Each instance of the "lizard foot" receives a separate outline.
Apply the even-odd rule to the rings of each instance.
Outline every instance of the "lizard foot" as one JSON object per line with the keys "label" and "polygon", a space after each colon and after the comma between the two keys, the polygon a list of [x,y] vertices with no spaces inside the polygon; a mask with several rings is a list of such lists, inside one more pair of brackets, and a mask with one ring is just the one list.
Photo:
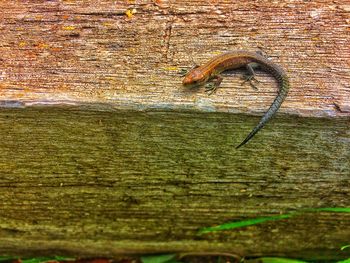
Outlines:
{"label": "lizard foot", "polygon": [[179,75],[180,73],[180,76],[184,77],[189,71],[190,70],[184,69],[180,69],[178,72]]}
{"label": "lizard foot", "polygon": [[177,72],[182,76],[184,76],[189,72],[194,69],[199,67],[199,65],[195,65],[193,66],[189,69],[181,69]]}
{"label": "lizard foot", "polygon": [[244,82],[243,80],[242,85],[246,83],[247,82],[249,82],[250,86],[255,89],[258,90],[258,87],[252,82],[260,83],[260,81],[256,79],[254,75],[245,75],[244,77],[243,75]]}
{"label": "lizard foot", "polygon": [[205,92],[209,95],[213,94],[217,89],[218,88],[218,84],[217,86],[216,84],[211,82],[212,83],[207,83],[205,86]]}

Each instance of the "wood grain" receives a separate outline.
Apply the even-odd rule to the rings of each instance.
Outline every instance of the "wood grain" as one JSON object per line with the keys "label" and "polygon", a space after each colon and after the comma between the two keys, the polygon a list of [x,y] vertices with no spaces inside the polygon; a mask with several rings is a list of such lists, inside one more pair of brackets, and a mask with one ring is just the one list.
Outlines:
{"label": "wood grain", "polygon": [[[138,109],[196,109],[201,111],[261,113],[266,110],[276,94],[276,86],[272,79],[265,74],[258,75],[262,82],[259,91],[252,90],[248,85],[242,86],[239,76],[227,77],[217,93],[209,97],[202,91],[187,91],[182,87],[178,69],[191,67],[194,61],[201,63],[221,52],[240,49],[253,50],[264,50],[272,60],[285,68],[290,76],[292,89],[280,112],[305,116],[350,116],[350,63],[349,6],[348,1],[333,1],[326,4],[322,1],[186,1],[86,1],[1,1],[0,27],[2,38],[0,45],[1,63],[0,99],[4,101],[14,101],[22,105],[47,104],[108,103],[117,108]],[[128,10],[135,13],[130,17],[125,14]]]}
{"label": "wood grain", "polygon": [[[338,259],[350,257],[349,250],[340,251],[340,247],[349,244],[350,223],[349,214],[333,213],[308,213],[289,219],[252,226],[233,231],[226,231],[197,236],[198,229],[227,222],[291,212],[306,208],[329,207],[350,207],[350,135],[349,131],[350,101],[350,10],[348,1],[237,1],[49,1],[7,1],[0,1],[0,148],[0,254],[26,256],[33,255],[113,256],[129,254],[177,252],[230,252],[249,257],[260,256],[284,256],[307,259]],[[220,90],[208,97],[203,90],[187,90],[182,87],[179,70],[204,61],[221,52],[237,49],[262,50],[288,71],[292,87],[278,117],[271,122],[245,147],[238,151],[234,149],[245,137],[259,120],[259,116],[266,110],[276,95],[276,82],[264,72],[257,75],[261,82],[258,92],[241,83],[240,71],[227,75]]]}
{"label": "wood grain", "polygon": [[[243,124],[239,115],[216,113],[126,112],[70,108],[45,108],[32,109],[8,109],[0,112],[0,165],[0,204],[0,253],[9,255],[51,255],[112,256],[135,253],[196,252],[229,252],[247,256],[283,256],[318,259],[343,258],[350,255],[348,250],[340,251],[340,247],[349,242],[350,224],[350,214],[334,213],[308,213],[285,220],[269,222],[248,227],[198,236],[198,229],[227,222],[321,207],[350,207],[350,173],[349,120],[341,119],[335,120],[295,118],[277,118],[246,147],[236,151],[235,147],[241,140],[238,135],[242,129],[248,131],[257,117]],[[273,136],[283,133],[283,139]]]}

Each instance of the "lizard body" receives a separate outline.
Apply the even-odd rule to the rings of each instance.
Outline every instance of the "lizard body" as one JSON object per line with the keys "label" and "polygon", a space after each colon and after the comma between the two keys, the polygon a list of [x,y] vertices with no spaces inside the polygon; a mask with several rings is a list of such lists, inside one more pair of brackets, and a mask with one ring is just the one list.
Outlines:
{"label": "lizard body", "polygon": [[279,92],[275,99],[267,111],[263,116],[260,121],[244,140],[244,141],[236,147],[237,149],[247,143],[275,114],[286,97],[290,87],[288,77],[282,68],[272,62],[262,55],[261,54],[247,51],[232,51],[216,56],[203,65],[195,67],[186,74],[183,80],[183,85],[189,87],[194,87],[201,86],[212,81],[214,85],[209,86],[207,89],[211,94],[220,84],[222,80],[220,73],[226,70],[235,69],[245,67],[248,69],[249,75],[245,78],[253,85],[250,81],[255,80],[254,75],[254,68],[258,67],[272,75],[277,80],[279,87]]}

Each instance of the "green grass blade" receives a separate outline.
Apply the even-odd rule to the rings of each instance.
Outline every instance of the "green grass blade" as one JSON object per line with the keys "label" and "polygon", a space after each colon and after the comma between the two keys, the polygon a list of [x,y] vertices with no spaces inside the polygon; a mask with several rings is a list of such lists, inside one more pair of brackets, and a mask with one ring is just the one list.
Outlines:
{"label": "green grass blade", "polygon": [[77,259],[70,257],[59,256],[55,256],[54,259],[58,261],[73,261]]}
{"label": "green grass blade", "polygon": [[302,261],[298,260],[285,258],[271,257],[263,257],[258,259],[261,260],[258,262],[265,263],[307,263],[306,261]]}
{"label": "green grass blade", "polygon": [[141,262],[144,263],[171,263],[176,262],[175,260],[177,255],[175,254],[164,254],[162,255],[158,255],[142,256],[141,258]]}
{"label": "green grass blade", "polygon": [[345,260],[336,262],[337,263],[350,263],[350,258],[346,259]]}
{"label": "green grass blade", "polygon": [[339,207],[336,207],[332,208],[322,208],[310,209],[310,211],[318,211],[333,212],[348,213],[350,213],[350,208],[347,207],[343,208]]}
{"label": "green grass blade", "polygon": [[345,245],[341,247],[340,250],[342,250],[342,251],[346,249],[350,248],[350,245]]}
{"label": "green grass blade", "polygon": [[298,212],[280,215],[268,217],[264,217],[246,220],[234,222],[231,222],[212,227],[208,227],[200,229],[198,232],[199,235],[211,232],[226,230],[229,230],[242,227],[258,224],[263,223],[267,221],[278,220],[289,218],[297,214],[300,214],[308,212],[331,212],[350,213],[350,208],[332,207],[326,208],[328,207],[324,208],[306,209]]}
{"label": "green grass blade", "polygon": [[5,256],[0,256],[0,262],[4,261],[17,260],[18,258],[19,257]]}
{"label": "green grass blade", "polygon": [[223,224],[216,226],[203,228],[199,230],[198,234],[202,234],[212,232],[225,230],[229,230],[257,224],[263,223],[267,221],[279,220],[289,218],[295,215],[296,214],[285,214],[281,215],[267,217],[264,217],[239,221],[231,222]]}
{"label": "green grass blade", "polygon": [[63,257],[59,256],[55,256],[53,257],[39,257],[33,258],[21,259],[21,262],[24,263],[42,263],[52,261],[61,261],[74,260],[74,258]]}

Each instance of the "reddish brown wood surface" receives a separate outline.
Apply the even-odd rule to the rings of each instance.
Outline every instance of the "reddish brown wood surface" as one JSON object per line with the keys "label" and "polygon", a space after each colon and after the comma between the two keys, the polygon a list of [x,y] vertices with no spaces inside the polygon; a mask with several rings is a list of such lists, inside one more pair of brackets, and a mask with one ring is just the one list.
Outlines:
{"label": "reddish brown wood surface", "polygon": [[[0,110],[0,252],[4,255],[69,255],[114,256],[122,254],[184,252],[231,252],[246,256],[285,256],[309,259],[339,259],[349,257],[349,250],[340,251],[340,247],[349,244],[349,213],[307,213],[290,219],[198,236],[198,229],[227,222],[281,214],[306,208],[331,207],[349,207],[350,153],[349,141],[350,91],[350,7],[348,1],[262,1],[73,1],[8,1],[0,1],[0,106],[19,108],[33,105],[58,106]],[[261,49],[289,73],[292,89],[280,111],[284,116],[277,117],[245,147],[238,151],[234,148],[257,122],[258,118],[240,114],[194,113],[194,111],[262,114],[276,95],[276,82],[267,74],[259,73],[260,85],[258,92],[242,84],[238,73],[227,76],[218,91],[209,97],[202,89],[190,91],[182,87],[179,69],[192,67],[194,61],[200,64],[218,53],[238,49],[253,50]],[[290,115],[340,117],[330,119],[294,117]],[[123,111],[123,109],[147,110],[147,112]],[[77,105],[81,107],[58,107],[64,104]]]}
{"label": "reddish brown wood surface", "polygon": [[292,89],[280,112],[309,116],[350,116],[350,62],[349,1],[262,1],[97,1],[0,1],[0,27],[1,37],[0,50],[0,99],[8,106],[47,104],[107,103],[117,108],[149,109],[154,108],[196,109],[207,111],[249,112],[256,113],[266,110],[276,93],[276,87],[271,78],[264,74],[259,76],[262,82],[258,91],[252,90],[249,85],[241,86],[239,76],[227,77],[216,94],[209,97],[202,90],[193,92],[186,91],[181,85],[181,77],[176,73],[178,69],[191,67],[194,61],[201,63],[221,52],[238,49],[255,50],[262,49],[277,63],[284,67],[290,76]]}

